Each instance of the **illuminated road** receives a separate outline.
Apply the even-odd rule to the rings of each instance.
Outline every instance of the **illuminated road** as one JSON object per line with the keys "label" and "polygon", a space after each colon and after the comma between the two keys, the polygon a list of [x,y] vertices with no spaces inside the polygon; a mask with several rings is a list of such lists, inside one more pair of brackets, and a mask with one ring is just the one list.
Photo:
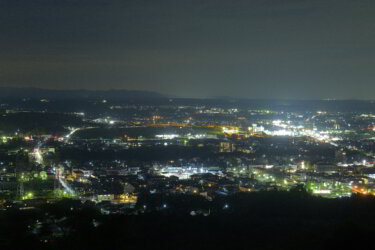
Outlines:
{"label": "illuminated road", "polygon": [[[35,162],[41,165],[45,164],[44,163],[43,155],[41,151],[41,149],[44,143],[43,141],[39,141],[35,147],[34,150],[33,154],[35,158]],[[75,195],[75,193],[74,191],[65,180],[60,177],[62,176],[56,175],[55,174],[55,178],[58,179],[59,182],[66,192],[70,194]],[[65,137],[68,138],[77,131],[80,129],[74,129]]]}
{"label": "illuminated road", "polygon": [[68,183],[60,177],[58,177],[58,179],[60,183],[63,187],[66,192],[70,194],[75,195],[75,194],[74,190],[70,187]]}
{"label": "illuminated road", "polygon": [[66,142],[68,142],[76,132],[82,130],[91,129],[98,128],[96,127],[84,127],[80,128],[70,128],[70,132],[63,137],[63,140]]}
{"label": "illuminated road", "polygon": [[43,165],[44,163],[43,155],[42,154],[40,148],[42,147],[43,143],[42,141],[39,141],[35,147],[33,151],[33,154],[35,158],[35,162],[39,164],[39,165]]}
{"label": "illuminated road", "polygon": [[69,140],[74,133],[80,130],[80,128],[73,128],[66,136],[65,134],[65,139],[68,140]]}

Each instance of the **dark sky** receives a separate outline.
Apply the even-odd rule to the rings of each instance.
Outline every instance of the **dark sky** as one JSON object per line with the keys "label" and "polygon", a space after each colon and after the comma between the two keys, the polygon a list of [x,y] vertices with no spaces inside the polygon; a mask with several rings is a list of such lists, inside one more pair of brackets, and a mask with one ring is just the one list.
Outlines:
{"label": "dark sky", "polygon": [[227,96],[253,98],[287,98],[294,99],[339,98],[375,99],[375,0],[148,0],[0,0],[0,86],[19,86],[66,89],[80,88],[93,89],[127,89],[150,90],[177,96],[196,97]]}

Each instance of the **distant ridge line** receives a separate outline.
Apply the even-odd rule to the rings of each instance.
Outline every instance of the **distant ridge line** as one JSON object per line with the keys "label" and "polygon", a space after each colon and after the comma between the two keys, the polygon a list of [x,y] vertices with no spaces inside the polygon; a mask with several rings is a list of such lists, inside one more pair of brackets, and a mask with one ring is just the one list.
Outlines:
{"label": "distant ridge line", "polygon": [[100,90],[75,89],[63,90],[54,89],[32,88],[1,87],[0,88],[0,98],[50,98],[59,99],[82,98],[89,99],[93,98],[124,99],[135,99],[158,98],[166,98],[167,96],[161,94],[156,92],[151,91],[131,90],[120,89]]}

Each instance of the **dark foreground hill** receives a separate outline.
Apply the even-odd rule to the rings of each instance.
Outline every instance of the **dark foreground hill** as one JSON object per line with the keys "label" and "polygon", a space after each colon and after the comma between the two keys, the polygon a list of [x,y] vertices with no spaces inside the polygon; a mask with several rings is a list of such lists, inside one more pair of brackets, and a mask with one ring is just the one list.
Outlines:
{"label": "dark foreground hill", "polygon": [[[303,193],[265,192],[267,193],[242,194],[226,197],[220,197],[209,203],[202,201],[202,196],[191,196],[183,195],[144,197],[136,204],[140,212],[146,203],[148,207],[144,213],[121,215],[102,215],[93,204],[82,204],[78,201],[67,200],[32,211],[7,211],[0,214],[0,249],[7,249],[190,249],[373,249],[373,236],[375,232],[375,199],[371,197],[355,197],[344,199],[330,200],[313,197]],[[201,206],[211,213],[207,216],[201,215],[191,216],[191,212]],[[156,209],[164,203],[169,205],[163,209]]]}

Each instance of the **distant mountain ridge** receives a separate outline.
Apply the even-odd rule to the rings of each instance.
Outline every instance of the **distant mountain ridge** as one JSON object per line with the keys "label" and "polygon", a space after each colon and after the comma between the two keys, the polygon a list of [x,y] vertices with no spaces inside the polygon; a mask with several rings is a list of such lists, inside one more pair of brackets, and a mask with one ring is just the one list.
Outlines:
{"label": "distant mountain ridge", "polygon": [[38,88],[20,88],[4,87],[0,87],[0,98],[41,98],[64,99],[78,98],[93,99],[101,98],[116,99],[135,99],[158,98],[163,98],[167,97],[159,93],[150,91],[128,90],[118,90],[114,89],[110,90],[87,90],[83,89],[73,90],[75,89],[67,90],[46,89]]}

